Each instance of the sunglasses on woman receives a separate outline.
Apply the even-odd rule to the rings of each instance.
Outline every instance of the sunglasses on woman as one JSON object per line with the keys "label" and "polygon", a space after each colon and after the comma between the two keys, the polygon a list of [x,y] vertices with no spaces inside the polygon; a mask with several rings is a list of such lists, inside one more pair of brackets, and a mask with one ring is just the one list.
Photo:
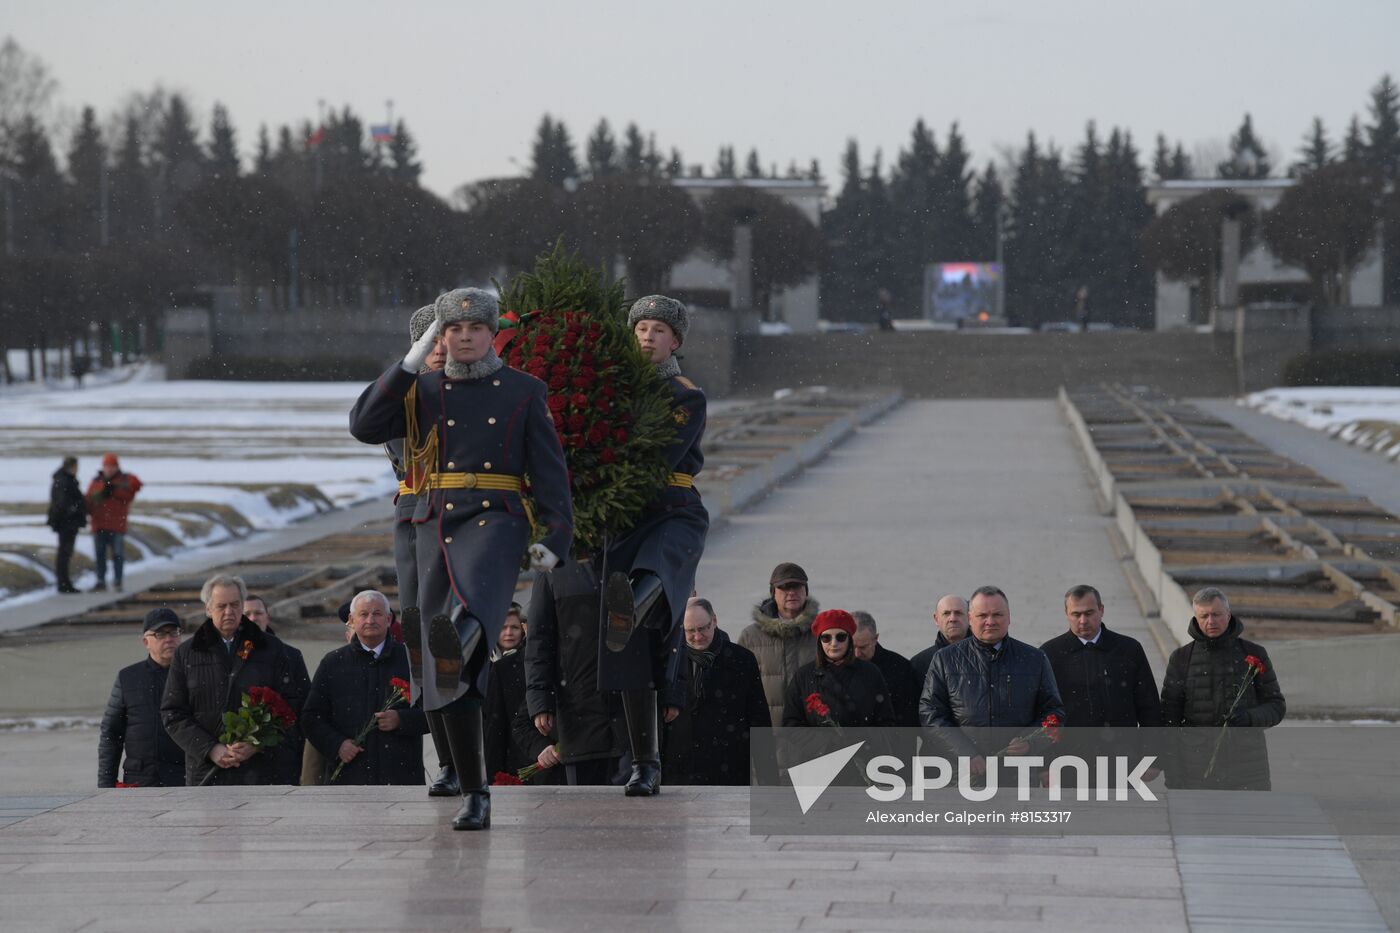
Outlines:
{"label": "sunglasses on woman", "polygon": [[832,632],[825,632],[819,636],[821,642],[831,644],[841,644],[846,642],[849,637],[847,633],[843,631],[836,631]]}

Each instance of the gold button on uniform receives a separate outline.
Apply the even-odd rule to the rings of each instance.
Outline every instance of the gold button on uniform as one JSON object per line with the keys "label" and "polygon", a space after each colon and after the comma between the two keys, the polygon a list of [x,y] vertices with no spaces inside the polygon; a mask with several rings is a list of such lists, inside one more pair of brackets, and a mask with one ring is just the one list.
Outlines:
{"label": "gold button on uniform", "polygon": [[450,536],[444,538],[444,543],[449,544],[453,543],[453,538]]}
{"label": "gold button on uniform", "polygon": [[487,523],[485,519],[483,519],[478,522],[479,526],[485,526]]}
{"label": "gold button on uniform", "polygon": [[501,384],[500,380],[498,379],[494,379],[492,383],[493,386],[500,386]]}
{"label": "gold button on uniform", "polygon": [[489,470],[492,468],[492,464],[490,462],[486,462],[482,465],[484,469]]}
{"label": "gold button on uniform", "polygon": [[446,423],[450,427],[455,426],[455,420],[453,419],[448,419]]}
{"label": "gold button on uniform", "polygon": [[490,508],[490,500],[482,500],[482,508]]}
{"label": "gold button on uniform", "polygon": [[496,424],[496,418],[494,417],[489,417],[488,420],[488,425],[492,425]]}
{"label": "gold button on uniform", "polygon": [[453,510],[455,504],[451,503],[447,503],[445,507],[447,511],[448,510]]}
{"label": "gold button on uniform", "polygon": [[455,462],[449,461],[447,464],[447,468],[450,469],[455,469]]}

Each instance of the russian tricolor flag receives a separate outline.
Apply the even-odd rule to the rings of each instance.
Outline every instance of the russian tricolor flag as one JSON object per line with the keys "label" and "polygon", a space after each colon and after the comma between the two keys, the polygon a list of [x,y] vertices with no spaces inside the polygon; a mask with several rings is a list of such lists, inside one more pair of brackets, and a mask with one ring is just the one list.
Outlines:
{"label": "russian tricolor flag", "polygon": [[391,142],[395,136],[392,126],[389,124],[370,125],[370,132],[373,141],[377,143],[384,143]]}

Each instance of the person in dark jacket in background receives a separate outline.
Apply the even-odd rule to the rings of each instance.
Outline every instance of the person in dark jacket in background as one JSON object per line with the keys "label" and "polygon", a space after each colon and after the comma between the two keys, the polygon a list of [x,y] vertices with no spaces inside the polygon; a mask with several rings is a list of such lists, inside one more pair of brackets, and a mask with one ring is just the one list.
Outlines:
{"label": "person in dark jacket in background", "polygon": [[[384,711],[396,679],[407,685],[410,665],[405,647],[387,637],[391,617],[388,599],[376,590],[365,590],[353,597],[350,623],[353,633],[351,643],[328,653],[319,664],[303,714],[304,732],[325,758],[327,783],[338,765],[345,764],[334,783],[349,785],[423,785],[422,737],[429,729],[421,706],[408,706],[407,697]],[[377,724],[358,745],[355,736],[373,717]]]}
{"label": "person in dark jacket in background", "polygon": [[61,593],[74,593],[78,592],[71,579],[70,568],[77,534],[87,525],[88,516],[86,500],[76,478],[78,467],[77,457],[66,456],[60,468],[53,474],[47,524],[56,532],[58,539],[55,560],[56,590]]}
{"label": "person in dark jacket in background", "polygon": [[165,606],[148,611],[144,621],[142,637],[148,656],[144,660],[123,669],[117,675],[100,727],[98,786],[104,788],[117,787],[119,764],[122,785],[150,787],[184,785],[185,760],[183,751],[169,736],[161,721],[160,706],[169,668],[180,640],[181,622],[175,612]]}
{"label": "person in dark jacket in background", "polygon": [[[1078,755],[1088,761],[1099,755],[1112,757],[1156,754],[1161,764],[1160,752],[1151,741],[1161,733],[1139,733],[1137,729],[1163,726],[1162,710],[1155,681],[1147,656],[1138,640],[1110,630],[1103,624],[1104,606],[1097,588],[1079,584],[1066,592],[1063,603],[1069,630],[1041,645],[1049,660],[1065,710],[1065,737],[1055,750],[1058,755]],[[1145,772],[1148,780],[1155,778],[1160,769],[1155,767]],[[1091,769],[1087,777],[1092,783],[1097,773]]]}
{"label": "person in dark jacket in background", "polygon": [[[1176,751],[1166,767],[1168,787],[1191,789],[1271,790],[1271,778],[1266,740],[1262,730],[1283,721],[1287,705],[1265,648],[1242,638],[1244,624],[1232,615],[1226,594],[1218,588],[1208,587],[1197,592],[1192,600],[1194,616],[1187,625],[1191,642],[1176,649],[1169,658],[1161,695],[1165,725],[1183,727],[1178,734]],[[1263,664],[1263,672],[1248,677],[1250,657]],[[1214,748],[1222,726],[1229,727],[1216,755]],[[1245,687],[1237,705],[1233,703]]]}
{"label": "person in dark jacket in background", "polygon": [[839,725],[845,727],[888,727],[896,724],[894,711],[887,686],[878,668],[855,656],[852,638],[856,630],[855,620],[849,612],[838,608],[819,613],[812,625],[812,634],[818,641],[818,652],[814,661],[800,667],[788,685],[782,725],[788,727]]}
{"label": "person in dark jacket in background", "polygon": [[275,756],[249,743],[223,744],[218,738],[223,730],[223,713],[239,710],[243,695],[253,686],[267,687],[284,696],[299,689],[279,642],[242,616],[242,603],[248,592],[242,578],[218,574],[205,582],[200,593],[208,616],[192,638],[180,645],[174,654],[161,703],[162,720],[170,736],[185,752],[187,785],[202,785],[207,777],[213,785],[278,784]]}
{"label": "person in dark jacket in background", "polygon": [[498,656],[492,661],[493,669],[487,693],[485,713],[485,751],[488,775],[493,777],[500,772],[514,774],[521,768],[534,762],[534,758],[516,744],[513,730],[516,714],[525,701],[525,648],[527,639],[523,608],[517,603],[512,603],[496,645]]}
{"label": "person in dark jacket in background", "polygon": [[1038,648],[1008,636],[1011,617],[1007,595],[995,586],[978,587],[969,600],[970,637],[934,654],[920,702],[921,725],[931,730],[930,740],[950,758],[968,757],[973,775],[986,773],[986,756],[1003,751],[1009,755],[1043,754],[1052,741],[1047,734],[1007,737],[1007,731],[1038,728],[1052,713],[1063,725],[1064,710],[1048,658]]}
{"label": "person in dark jacket in background", "polygon": [[720,627],[712,604],[704,598],[690,598],[683,621],[686,655],[681,666],[677,694],[681,699],[679,715],[664,727],[663,770],[670,783],[682,785],[748,785],[751,773],[750,729],[770,729],[771,720],[756,659],[750,651],[734,643]]}
{"label": "person in dark jacket in background", "polygon": [[960,596],[950,594],[943,597],[937,602],[933,616],[938,632],[933,644],[910,658],[910,663],[922,691],[933,656],[942,649],[963,640],[967,636],[969,629],[967,601]]}
{"label": "person in dark jacket in background", "polygon": [[618,770],[625,734],[620,706],[614,695],[601,693],[598,688],[601,590],[596,563],[586,559],[565,561],[551,571],[536,575],[528,610],[530,632],[525,651],[526,697],[528,712],[540,737],[555,737],[568,785],[608,785]]}
{"label": "person in dark jacket in background", "polygon": [[298,722],[288,729],[273,753],[276,760],[276,783],[297,786],[300,782],[304,754],[305,738],[300,719],[302,709],[310,690],[310,677],[302,652],[280,638],[273,626],[266,602],[261,596],[249,594],[244,602],[243,615],[277,643],[278,649],[286,655],[284,666],[293,674],[284,698],[298,716]]}
{"label": "person in dark jacket in background", "polygon": [[857,627],[852,639],[856,657],[874,664],[881,672],[889,689],[897,725],[901,727],[918,727],[917,708],[923,682],[917,680],[909,660],[879,643],[877,623],[869,612],[858,611],[852,613]]}

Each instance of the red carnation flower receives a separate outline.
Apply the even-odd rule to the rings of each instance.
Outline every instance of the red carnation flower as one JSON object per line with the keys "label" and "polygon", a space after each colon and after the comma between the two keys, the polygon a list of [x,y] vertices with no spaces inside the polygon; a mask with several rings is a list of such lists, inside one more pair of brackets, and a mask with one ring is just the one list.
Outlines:
{"label": "red carnation flower", "polygon": [[577,409],[583,409],[588,407],[589,403],[588,397],[583,393],[575,393],[569,398],[570,403]]}
{"label": "red carnation flower", "polygon": [[401,678],[391,678],[389,682],[391,690],[397,690],[403,695],[405,699],[410,695],[411,689],[409,682]]}
{"label": "red carnation flower", "polygon": [[570,432],[575,433],[582,432],[586,426],[586,418],[581,414],[576,413],[567,417],[567,427]]}
{"label": "red carnation flower", "polygon": [[628,433],[626,429],[622,428],[617,428],[612,431],[612,436],[615,442],[621,444],[626,442],[628,438]]}
{"label": "red carnation flower", "polygon": [[601,445],[606,439],[606,430],[600,425],[595,425],[587,432],[587,439],[589,444],[593,446]]}
{"label": "red carnation flower", "polygon": [[567,406],[568,400],[561,396],[550,396],[547,403],[549,410],[553,413],[561,413]]}
{"label": "red carnation flower", "polygon": [[823,702],[819,693],[814,692],[808,695],[805,699],[805,708],[807,712],[823,718],[829,717],[830,711],[829,707]]}
{"label": "red carnation flower", "polygon": [[502,771],[497,771],[491,782],[493,786],[523,786],[523,782],[515,775]]}
{"label": "red carnation flower", "polygon": [[1248,655],[1245,659],[1246,665],[1254,670],[1256,674],[1261,674],[1265,672],[1266,666],[1262,660],[1258,657],[1253,655]]}

